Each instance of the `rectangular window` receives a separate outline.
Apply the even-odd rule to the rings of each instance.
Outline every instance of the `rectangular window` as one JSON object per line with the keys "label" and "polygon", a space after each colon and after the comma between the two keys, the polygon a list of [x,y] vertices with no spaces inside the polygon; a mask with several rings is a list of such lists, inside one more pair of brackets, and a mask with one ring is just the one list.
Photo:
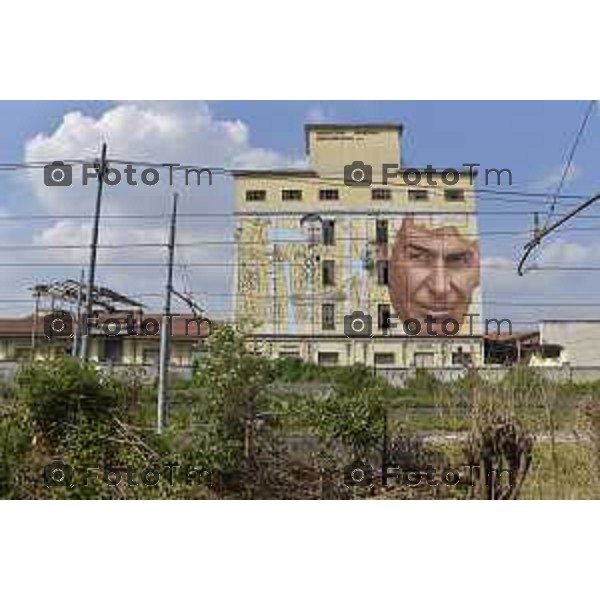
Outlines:
{"label": "rectangular window", "polygon": [[434,353],[426,352],[415,352],[414,357],[414,366],[418,368],[434,368]]}
{"label": "rectangular window", "polygon": [[339,360],[338,352],[318,352],[318,363],[321,365],[337,365]]}
{"label": "rectangular window", "polygon": [[331,220],[322,220],[322,241],[323,245],[327,246],[331,246],[335,245],[335,221]]}
{"label": "rectangular window", "polygon": [[281,197],[282,201],[298,201],[302,200],[302,190],[294,189],[283,189],[281,193]]}
{"label": "rectangular window", "polygon": [[101,356],[101,360],[106,362],[119,363],[122,361],[122,339],[103,339],[103,351]]}
{"label": "rectangular window", "polygon": [[322,260],[322,286],[331,286],[335,285],[335,260]]}
{"label": "rectangular window", "polygon": [[380,245],[384,245],[388,243],[388,220],[377,220],[376,225],[376,244]]}
{"label": "rectangular window", "polygon": [[335,330],[335,304],[322,304],[322,330]]}
{"label": "rectangular window", "polygon": [[395,365],[395,353],[375,353],[374,359],[376,365]]}
{"label": "rectangular window", "polygon": [[428,201],[428,191],[425,189],[412,189],[408,191],[408,201]]}
{"label": "rectangular window", "polygon": [[266,201],[266,190],[246,190],[246,201],[250,202],[253,201]]}
{"label": "rectangular window", "polygon": [[144,364],[157,364],[159,357],[159,348],[146,348],[148,349],[143,349],[142,354],[142,359]]}
{"label": "rectangular window", "polygon": [[464,190],[458,189],[447,189],[444,191],[445,199],[448,201],[464,201],[465,197],[464,196]]}
{"label": "rectangular window", "polygon": [[389,264],[388,260],[378,260],[376,264],[377,266],[377,281],[378,285],[388,285],[389,281]]}
{"label": "rectangular window", "polygon": [[15,346],[12,353],[12,357],[16,360],[25,359],[30,359],[32,354],[32,350],[31,346]]}
{"label": "rectangular window", "polygon": [[328,188],[330,189],[319,189],[319,199],[323,201],[328,201],[339,200],[339,189],[334,189]]}
{"label": "rectangular window", "polygon": [[373,188],[371,192],[372,200],[392,200],[392,193],[391,189],[385,188]]}
{"label": "rectangular window", "polygon": [[378,304],[378,328],[385,331],[389,329],[390,319],[390,304]]}

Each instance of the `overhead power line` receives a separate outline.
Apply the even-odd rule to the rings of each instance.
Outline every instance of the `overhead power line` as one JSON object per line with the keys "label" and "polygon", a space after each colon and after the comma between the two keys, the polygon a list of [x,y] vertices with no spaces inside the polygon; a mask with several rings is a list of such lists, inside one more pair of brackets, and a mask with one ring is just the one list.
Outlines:
{"label": "overhead power line", "polygon": [[571,168],[576,151],[583,136],[584,131],[594,108],[596,101],[592,100],[588,104],[582,120],[570,150],[567,156],[560,180],[553,196],[553,200],[543,228],[546,228],[554,211],[557,201],[560,196],[564,184]]}
{"label": "overhead power line", "polygon": [[535,228],[533,239],[528,242],[524,247],[524,251],[517,268],[518,275],[522,276],[525,263],[535,248],[540,245],[542,239],[596,201],[600,195],[593,196],[555,222],[552,226],[547,226],[550,220],[572,164],[577,149],[593,109],[596,101],[590,101],[585,112],[583,119],[576,134],[572,147],[567,156],[566,162],[549,211],[544,226],[540,228]]}
{"label": "overhead power line", "polygon": [[[183,164],[134,160],[129,160],[121,158],[110,158],[107,164],[127,165],[157,169],[170,169],[175,172],[195,170],[199,172],[204,170],[216,175],[229,177],[241,170],[218,166],[210,166],[195,164]],[[471,190],[465,190],[465,193],[473,195],[480,194],[521,198],[537,199],[541,202],[546,202],[548,197],[547,192],[539,192],[517,189],[503,190],[486,187],[475,187]],[[44,169],[49,163],[38,161],[37,162],[17,163],[12,162],[0,163],[0,172],[12,172],[21,170]],[[442,194],[447,187],[440,185],[417,186],[413,184],[400,181],[396,178],[385,185],[389,188],[417,188],[426,189],[433,194]],[[281,174],[272,175],[272,171],[265,169],[265,179],[281,179],[285,181],[306,183],[310,178],[294,176],[295,169],[284,169]],[[326,171],[315,172],[315,176],[324,183],[334,185],[347,186],[345,180],[340,177],[328,177]],[[69,166],[88,164],[92,164],[98,159],[65,159],[60,161]],[[562,195],[558,189],[553,198],[561,198],[565,200],[581,200],[587,196],[579,194],[568,194]],[[586,113],[586,117],[581,129],[581,133],[577,136],[572,155],[578,144],[592,109],[590,107]],[[261,171],[261,169],[247,169],[251,171]],[[416,169],[425,172],[424,169]],[[438,173],[442,170],[438,168]]]}

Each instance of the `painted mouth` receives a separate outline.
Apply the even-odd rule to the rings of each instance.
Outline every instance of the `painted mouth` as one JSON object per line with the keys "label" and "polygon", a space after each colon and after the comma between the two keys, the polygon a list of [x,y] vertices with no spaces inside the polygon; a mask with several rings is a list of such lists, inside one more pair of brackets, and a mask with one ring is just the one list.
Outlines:
{"label": "painted mouth", "polygon": [[430,317],[435,320],[439,323],[447,319],[452,318],[452,308],[448,306],[441,307],[437,306],[435,307],[421,307],[420,312],[426,317]]}

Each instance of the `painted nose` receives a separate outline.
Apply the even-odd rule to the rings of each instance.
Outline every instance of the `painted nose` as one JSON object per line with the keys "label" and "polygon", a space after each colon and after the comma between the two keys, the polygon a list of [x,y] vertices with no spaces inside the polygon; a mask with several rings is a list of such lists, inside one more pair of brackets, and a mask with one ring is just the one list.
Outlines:
{"label": "painted nose", "polygon": [[449,293],[451,288],[449,275],[446,266],[442,261],[438,261],[434,267],[430,279],[430,286],[437,302],[441,302],[445,301],[447,296]]}

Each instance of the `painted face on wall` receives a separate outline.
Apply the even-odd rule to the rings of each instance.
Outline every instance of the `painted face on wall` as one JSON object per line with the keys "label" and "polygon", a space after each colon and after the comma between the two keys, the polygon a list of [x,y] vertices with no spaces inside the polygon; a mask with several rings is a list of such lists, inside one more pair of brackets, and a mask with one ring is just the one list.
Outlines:
{"label": "painted face on wall", "polygon": [[480,252],[478,239],[461,235],[456,225],[432,228],[417,224],[412,216],[403,220],[395,238],[390,260],[389,290],[391,302],[400,320],[415,319],[421,321],[421,333],[427,333],[425,318],[429,316],[436,321],[428,327],[438,335],[444,335],[440,324],[447,319],[453,319],[462,325],[471,302],[472,296],[480,281]]}

